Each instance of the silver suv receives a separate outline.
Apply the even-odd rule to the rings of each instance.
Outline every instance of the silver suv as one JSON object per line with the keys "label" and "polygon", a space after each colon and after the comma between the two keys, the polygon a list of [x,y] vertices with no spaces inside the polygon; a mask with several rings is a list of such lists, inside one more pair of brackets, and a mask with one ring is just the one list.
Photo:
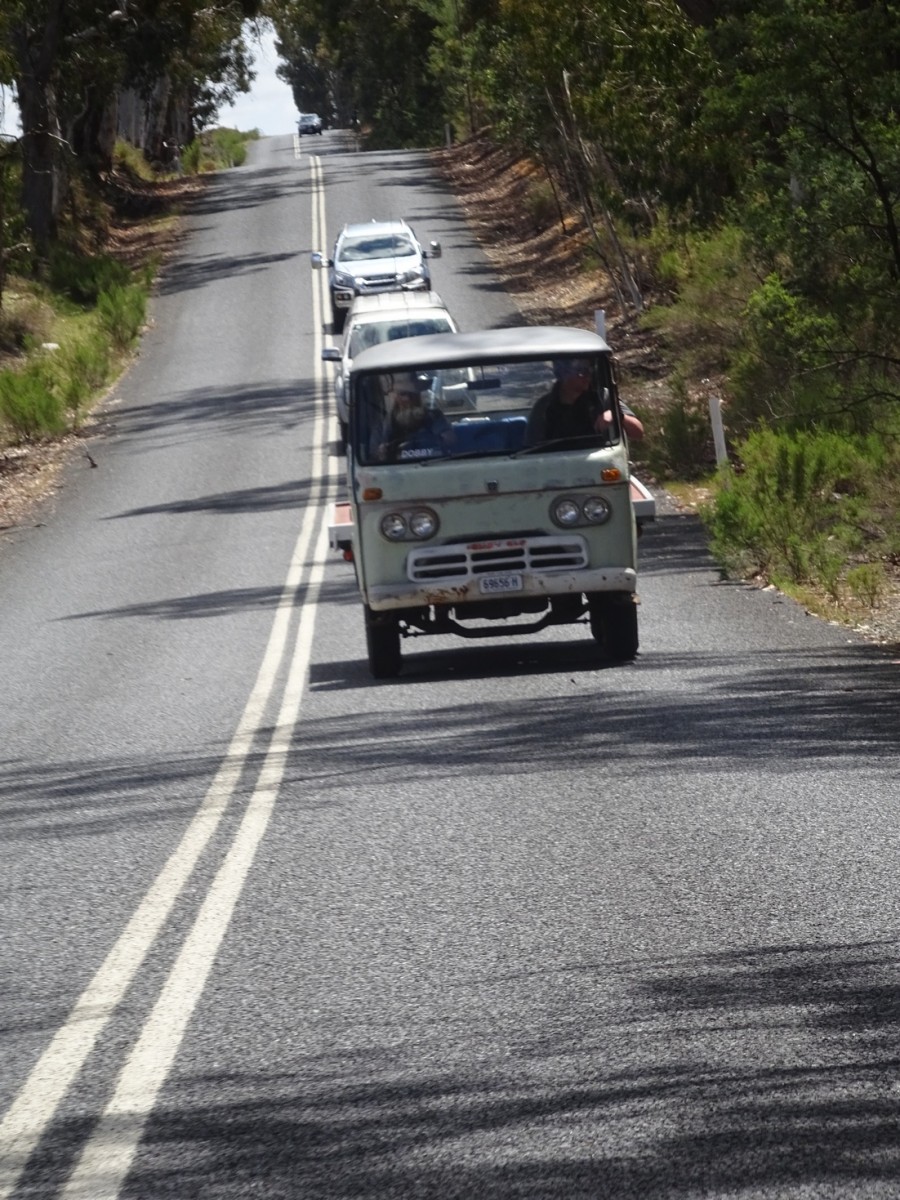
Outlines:
{"label": "silver suv", "polygon": [[435,291],[415,292],[386,292],[356,297],[346,318],[342,348],[327,347],[322,350],[322,360],[338,363],[334,382],[342,449],[346,446],[349,420],[348,381],[354,357],[363,350],[382,343],[429,334],[457,332],[458,328],[439,295]]}
{"label": "silver suv", "polygon": [[346,315],[356,296],[393,291],[428,291],[432,286],[427,259],[441,257],[441,244],[433,240],[426,250],[419,242],[409,224],[402,219],[346,224],[336,240],[331,259],[327,259],[319,252],[312,252],[311,261],[314,268],[328,267],[333,332],[341,332]]}

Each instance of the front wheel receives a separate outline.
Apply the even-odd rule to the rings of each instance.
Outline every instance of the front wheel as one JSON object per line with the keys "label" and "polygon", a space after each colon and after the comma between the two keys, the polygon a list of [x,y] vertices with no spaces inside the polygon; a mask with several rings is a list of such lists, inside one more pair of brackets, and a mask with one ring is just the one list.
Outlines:
{"label": "front wheel", "polygon": [[346,315],[346,310],[336,307],[332,300],[332,332],[335,334],[341,333],[344,327]]}
{"label": "front wheel", "polygon": [[401,661],[400,632],[398,618],[392,613],[373,612],[367,605],[365,611],[365,621],[367,652],[370,671],[374,679],[395,678],[400,673]]}
{"label": "front wheel", "polygon": [[591,632],[595,640],[601,644],[607,656],[613,661],[622,662],[634,660],[638,651],[638,630],[637,607],[631,594],[605,594],[601,593],[588,596]]}

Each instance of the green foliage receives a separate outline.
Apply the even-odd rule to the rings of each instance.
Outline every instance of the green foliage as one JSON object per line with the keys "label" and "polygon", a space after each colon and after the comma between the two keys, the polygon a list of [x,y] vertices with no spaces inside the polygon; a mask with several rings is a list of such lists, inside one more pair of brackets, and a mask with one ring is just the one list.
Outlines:
{"label": "green foliage", "polygon": [[118,139],[115,144],[114,153],[114,158],[117,163],[123,166],[136,177],[146,181],[152,180],[157,177],[157,173],[149,163],[143,151],[123,139]]}
{"label": "green foliage", "polygon": [[652,274],[675,297],[670,304],[654,306],[644,314],[643,324],[663,334],[680,371],[686,375],[706,376],[727,370],[733,355],[742,344],[746,296],[756,282],[742,231],[734,225],[725,225],[703,232],[678,232],[668,225],[661,225],[647,242]]}
{"label": "green foliage", "polygon": [[66,295],[77,303],[87,307],[95,305],[101,293],[113,287],[123,287],[128,285],[131,279],[131,273],[125,265],[109,256],[101,255],[87,255],[59,243],[51,249],[47,270],[49,284],[53,289]]}
{"label": "green foliage", "polygon": [[97,313],[102,326],[110,336],[115,347],[119,349],[126,349],[132,345],[143,327],[146,316],[147,292],[139,283],[125,286],[114,285],[103,291],[98,298]]}
{"label": "green foliage", "polygon": [[0,310],[0,351],[11,354],[20,354],[30,342],[46,340],[50,325],[50,316],[47,306],[36,296],[27,293],[17,294],[5,296],[3,307]]}
{"label": "green foliage", "polygon": [[13,440],[21,442],[64,432],[66,425],[63,404],[49,379],[45,366],[40,362],[33,362],[21,371],[6,370],[0,372],[0,426],[4,426],[11,433]]}
{"label": "green foliage", "polygon": [[881,562],[866,562],[850,568],[846,574],[846,584],[852,596],[859,601],[871,608],[875,608],[887,589],[887,576],[884,566]]}
{"label": "green foliage", "polygon": [[203,147],[199,139],[194,139],[191,143],[186,146],[183,151],[181,157],[183,170],[188,174],[193,175],[200,173],[200,166]]}
{"label": "green foliage", "polygon": [[523,197],[523,204],[537,232],[548,228],[559,220],[559,207],[551,184],[546,180],[537,180],[530,183]]}
{"label": "green foliage", "polygon": [[108,381],[111,359],[109,340],[99,331],[94,331],[59,348],[49,365],[53,389],[64,407],[77,420],[80,413],[95,392]]}
{"label": "green foliage", "polygon": [[709,415],[702,402],[688,398],[682,387],[677,389],[676,397],[663,411],[640,415],[647,435],[641,445],[641,455],[653,475],[662,479],[696,480],[708,475],[715,458],[711,435]]}
{"label": "green foliage", "polygon": [[763,428],[751,434],[738,448],[741,470],[724,480],[715,502],[704,515],[710,532],[712,551],[728,574],[739,576],[761,575],[772,580],[805,583],[815,579],[835,595],[838,580],[851,555],[859,551],[865,540],[863,532],[872,519],[872,447],[860,440],[852,441],[835,433],[779,433]]}
{"label": "green foliage", "polygon": [[731,413],[734,430],[748,430],[761,420],[778,421],[783,427],[803,428],[830,418],[836,424],[843,407],[847,382],[837,364],[844,341],[834,316],[815,311],[803,297],[791,292],[777,276],[771,274],[747,299],[741,331],[742,343],[734,356],[730,376],[733,398]]}
{"label": "green foliage", "polygon": [[184,149],[181,159],[184,171],[189,174],[198,174],[242,165],[246,160],[248,141],[258,138],[258,131],[242,132],[232,128],[220,127],[203,133]]}

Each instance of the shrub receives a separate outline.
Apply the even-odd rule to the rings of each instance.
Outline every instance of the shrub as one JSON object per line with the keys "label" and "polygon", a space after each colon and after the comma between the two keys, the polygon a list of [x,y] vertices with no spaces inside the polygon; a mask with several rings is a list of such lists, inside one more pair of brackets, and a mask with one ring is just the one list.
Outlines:
{"label": "shrub", "polygon": [[126,287],[115,285],[101,293],[97,302],[97,311],[102,326],[109,334],[115,346],[120,349],[125,349],[131,346],[141,330],[145,321],[147,297],[145,288],[138,284],[131,284]]}
{"label": "shrub", "polygon": [[19,354],[31,342],[40,342],[48,337],[51,324],[51,314],[48,306],[35,296],[12,297],[8,294],[4,301],[4,307],[0,308],[0,352]]}
{"label": "shrub", "polygon": [[94,331],[84,337],[64,346],[55,354],[51,364],[54,390],[65,408],[77,418],[79,412],[95,391],[106,383],[110,367],[110,352],[107,340],[101,333]]}
{"label": "shrub", "polygon": [[204,132],[184,149],[181,157],[182,167],[186,173],[195,174],[242,165],[246,159],[246,145],[249,140],[254,140],[259,134],[255,131],[249,134],[223,127]]}
{"label": "shrub", "polygon": [[848,570],[846,576],[847,586],[853,596],[871,608],[875,607],[883,595],[887,585],[887,577],[883,564],[879,562],[861,563]]}
{"label": "shrub", "polygon": [[740,344],[746,296],[756,282],[743,241],[743,234],[734,227],[727,226],[702,234],[677,235],[666,227],[650,245],[651,271],[662,286],[675,296],[673,303],[650,308],[644,316],[643,324],[662,333],[669,344],[682,372],[691,375],[711,375],[726,369],[733,353]]}
{"label": "shrub", "polygon": [[539,180],[531,183],[526,190],[524,198],[524,206],[537,232],[547,229],[559,219],[559,208],[551,184],[546,180]]}
{"label": "shrub", "polygon": [[641,414],[647,436],[639,451],[652,473],[660,478],[696,479],[709,474],[714,464],[714,454],[709,414],[702,402],[688,397],[682,384],[676,383],[674,400],[661,413]]}
{"label": "shrub", "polygon": [[62,433],[67,427],[62,403],[50,384],[46,371],[41,363],[33,363],[22,372],[10,371],[0,372],[0,419],[19,441],[55,434]]}
{"label": "shrub", "polygon": [[835,595],[838,577],[850,554],[861,546],[863,528],[870,518],[869,475],[865,445],[831,433],[779,433],[760,428],[738,447],[742,467],[730,478],[704,516],[710,531],[712,552],[730,575],[761,574],[769,578],[799,583],[815,580]]}
{"label": "shrub", "polygon": [[48,267],[50,285],[80,304],[87,306],[96,304],[102,292],[116,286],[124,288],[130,281],[130,272],[125,265],[106,255],[85,255],[64,246],[57,246],[51,251]]}

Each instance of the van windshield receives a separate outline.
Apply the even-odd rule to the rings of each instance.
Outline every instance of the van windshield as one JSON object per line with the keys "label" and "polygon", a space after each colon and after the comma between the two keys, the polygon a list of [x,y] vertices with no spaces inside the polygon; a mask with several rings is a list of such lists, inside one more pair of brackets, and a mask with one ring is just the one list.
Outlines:
{"label": "van windshield", "polygon": [[355,456],[361,464],[424,462],[437,459],[505,456],[552,451],[583,451],[613,444],[620,439],[619,419],[608,358],[601,357],[515,360],[500,363],[418,367],[411,371],[363,373],[356,379],[352,436]]}

